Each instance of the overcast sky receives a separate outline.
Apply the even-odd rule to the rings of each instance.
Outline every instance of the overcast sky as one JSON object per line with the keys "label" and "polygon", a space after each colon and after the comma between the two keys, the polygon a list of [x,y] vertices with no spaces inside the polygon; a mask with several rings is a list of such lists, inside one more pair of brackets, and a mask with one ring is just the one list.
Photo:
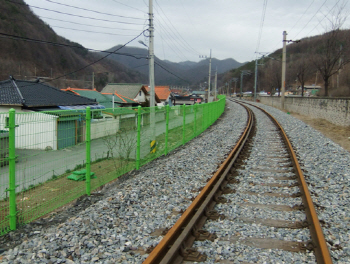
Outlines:
{"label": "overcast sky", "polygon": [[[153,4],[155,35],[155,53],[157,57],[175,62],[186,61],[198,61],[200,55],[209,56],[211,48],[213,57],[220,59],[232,58],[240,62],[253,60],[257,56],[255,52],[271,52],[282,47],[282,34],[285,29],[288,35],[287,39],[295,40],[308,36],[322,34],[330,24],[334,11],[339,10],[338,6],[344,4],[348,0],[198,0],[153,0]],[[37,15],[54,29],[56,33],[72,41],[77,42],[88,48],[104,50],[119,44],[125,44],[138,35],[148,27],[149,0],[26,0],[25,1]],[[138,40],[148,43],[147,32],[127,46],[143,47]],[[350,3],[343,9],[342,14],[346,16]],[[344,28],[349,28],[349,20],[344,23]]]}

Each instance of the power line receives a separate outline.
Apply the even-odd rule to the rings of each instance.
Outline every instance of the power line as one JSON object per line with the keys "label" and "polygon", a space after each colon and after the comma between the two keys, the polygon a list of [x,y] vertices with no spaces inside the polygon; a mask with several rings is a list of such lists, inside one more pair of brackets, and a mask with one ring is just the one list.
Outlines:
{"label": "power line", "polygon": [[140,20],[145,20],[142,18],[134,17],[130,17],[119,15],[107,13],[102,12],[94,10],[87,9],[70,5],[65,4],[56,2],[51,0],[45,0],[45,1],[59,5],[60,5],[64,6],[81,10],[92,12],[96,13],[110,16],[114,16],[124,18]]}
{"label": "power line", "polygon": [[128,7],[141,12],[144,13],[148,14],[146,13],[148,12],[144,12],[144,11],[131,6],[125,4],[115,0],[112,0],[115,2]]}
{"label": "power line", "polygon": [[[83,67],[80,68],[76,70],[60,76],[47,81],[41,82],[44,83],[45,83],[60,79],[61,78],[62,78],[75,73],[77,72],[85,69],[92,65],[97,63],[103,60],[109,56],[116,53],[116,52],[124,47],[139,37],[145,32],[143,30],[141,33],[132,39],[130,40],[126,43],[122,45],[112,52],[110,52],[106,55],[88,64]],[[7,35],[9,34],[0,33],[0,35]],[[29,85],[26,86],[28,86],[35,85],[33,84]]]}
{"label": "power line", "polygon": [[306,27],[313,19],[318,13],[320,10],[328,0],[325,0],[318,10],[316,12],[305,25],[294,38],[296,38]]}
{"label": "power line", "polygon": [[[61,47],[65,47],[82,49],[95,52],[99,52],[103,53],[119,55],[128,56],[138,59],[146,59],[148,58],[142,55],[137,57],[135,54],[123,53],[118,53],[115,51],[98,50],[89,48],[86,48],[82,46],[73,45],[61,43],[54,42],[36,39],[29,38],[3,33],[0,32],[0,37],[7,38],[15,40],[19,40],[24,41],[51,45]],[[144,33],[142,31],[142,33],[140,35]]]}
{"label": "power line", "polygon": [[264,0],[262,14],[261,18],[259,31],[257,45],[255,53],[256,52],[257,52],[259,48],[260,44],[261,38],[263,27],[266,11],[267,4],[267,0]]}
{"label": "power line", "polygon": [[189,81],[184,79],[173,73],[157,62],[155,60],[155,65],[157,65],[164,70],[169,73],[181,80],[182,80],[188,83],[189,85],[190,83]]}
{"label": "power line", "polygon": [[93,31],[78,29],[69,28],[58,26],[50,25],[51,27],[65,29],[77,31],[86,32],[100,34],[110,35],[123,36],[132,36],[134,35],[119,34],[113,33],[109,33],[101,32]]}
{"label": "power line", "polygon": [[[171,21],[167,16],[160,5],[159,5],[157,0],[156,1],[156,3],[160,10],[161,10],[165,17],[169,22],[172,27],[173,27],[177,34],[181,39],[186,46],[187,44],[187,47],[183,46],[186,48],[188,47],[190,51],[196,53],[196,55],[197,55],[201,54],[198,52],[193,48],[191,46],[181,35],[174,26],[171,22]],[[169,29],[171,30],[170,26]]]}
{"label": "power line", "polygon": [[287,30],[289,31],[292,31],[294,28],[305,14],[306,14],[309,9],[314,2],[316,0],[313,0],[308,7],[300,17],[299,15],[299,18],[296,22],[291,29]]}
{"label": "power line", "polygon": [[[165,40],[165,41],[169,47],[180,59],[184,59],[187,60],[187,58],[186,57],[178,47],[178,46],[174,44],[170,45],[168,42],[168,41]],[[165,28],[160,22],[159,24],[157,24],[161,27],[159,29],[165,33],[163,34],[169,37],[167,38],[173,39],[175,43],[176,41],[173,37]],[[174,47],[177,51],[176,51],[172,48]],[[179,54],[180,52],[182,55],[181,57]],[[164,40],[163,37],[162,39]]]}
{"label": "power line", "polygon": [[[320,10],[325,4],[328,0],[325,0],[319,8],[311,18],[304,26],[294,38],[298,38],[297,37],[306,27],[313,19],[318,13]],[[279,44],[276,44],[275,48],[272,49],[272,52],[276,49]],[[309,8],[311,5],[308,7]],[[296,24],[293,26],[294,27]]]}
{"label": "power line", "polygon": [[68,23],[79,25],[87,26],[91,27],[102,28],[108,29],[121,30],[136,31],[140,31],[137,29],[131,29],[123,28],[107,27],[94,25],[88,24],[86,24],[70,21],[58,19],[48,17],[40,16],[39,16],[37,17],[41,18],[57,21]]}
{"label": "power line", "polygon": [[[92,27],[108,29],[119,30],[138,31],[138,32],[141,30],[137,29],[123,28],[110,27],[100,26],[88,24],[81,23],[65,20],[42,16],[37,15],[37,17],[41,18],[44,21],[43,19],[47,19],[55,21],[63,22],[72,24],[85,26]],[[27,13],[19,11],[17,12],[27,17],[29,17],[28,13]],[[0,8],[0,10],[4,10],[4,12],[9,12],[9,9],[4,8]],[[6,18],[6,20],[18,21],[14,18]],[[40,24],[41,26],[41,23],[37,23],[35,24]],[[29,23],[34,23],[32,22],[31,22]],[[52,27],[51,24],[50,26]]]}
{"label": "power line", "polygon": [[55,10],[53,10],[45,8],[29,5],[22,3],[17,2],[9,0],[7,0],[7,1],[15,4],[27,6],[33,8],[39,9],[51,12],[53,12],[66,15],[77,17],[94,20],[103,21],[108,22],[125,24],[138,25],[143,25],[143,24],[128,22],[119,21],[103,19],[96,18],[84,16],[72,14],[71,13],[67,13]]}
{"label": "power line", "polygon": [[341,0],[337,0],[339,1],[329,10],[329,12],[325,15],[324,16],[319,22],[307,35],[308,35],[314,30],[315,30],[316,27],[330,14],[328,13],[331,13],[333,9],[337,6],[340,1]]}

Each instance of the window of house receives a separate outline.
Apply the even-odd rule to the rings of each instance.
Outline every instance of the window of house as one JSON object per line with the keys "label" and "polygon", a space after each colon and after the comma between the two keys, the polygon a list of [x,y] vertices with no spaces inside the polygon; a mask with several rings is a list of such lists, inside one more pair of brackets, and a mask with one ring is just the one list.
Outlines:
{"label": "window of house", "polygon": [[141,96],[141,90],[139,93],[139,96]]}

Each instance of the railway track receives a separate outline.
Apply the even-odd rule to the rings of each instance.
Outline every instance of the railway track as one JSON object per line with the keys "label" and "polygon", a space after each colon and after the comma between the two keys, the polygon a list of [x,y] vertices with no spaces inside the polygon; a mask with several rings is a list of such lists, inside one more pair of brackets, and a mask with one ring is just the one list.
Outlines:
{"label": "railway track", "polygon": [[[246,252],[255,252],[256,258],[250,259],[250,263],[290,263],[291,258],[296,263],[302,259],[310,263],[332,263],[325,239],[303,175],[292,147],[283,130],[276,120],[263,110],[250,106],[245,106],[248,114],[247,125],[238,142],[227,158],[180,218],[148,256],[144,263],[180,263],[188,261],[201,262],[206,262],[209,255],[217,262],[226,263],[249,263],[244,256]],[[225,259],[221,258],[221,252],[226,250],[238,253],[235,259]]]}

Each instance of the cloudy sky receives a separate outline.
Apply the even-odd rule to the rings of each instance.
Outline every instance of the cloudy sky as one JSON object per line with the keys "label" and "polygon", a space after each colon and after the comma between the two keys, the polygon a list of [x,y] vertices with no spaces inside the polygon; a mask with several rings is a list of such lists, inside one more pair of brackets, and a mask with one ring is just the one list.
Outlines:
{"label": "cloudy sky", "polygon": [[[287,31],[287,39],[295,40],[308,36],[322,34],[330,25],[334,12],[338,11],[341,5],[343,17],[349,11],[350,4],[346,5],[347,0],[214,0],[153,0],[153,4],[155,35],[155,53],[157,57],[175,62],[200,60],[200,56],[209,56],[211,48],[213,57],[220,59],[233,58],[240,62],[254,60],[258,52],[271,52],[282,47],[282,31]],[[32,11],[48,24],[60,35],[72,41],[77,42],[88,48],[104,50],[119,44],[125,44],[137,36],[148,27],[149,0],[28,0],[24,1],[31,6]],[[147,31],[130,43],[128,46],[143,47],[138,41],[148,44]],[[343,28],[349,28],[350,24],[347,19]]]}

